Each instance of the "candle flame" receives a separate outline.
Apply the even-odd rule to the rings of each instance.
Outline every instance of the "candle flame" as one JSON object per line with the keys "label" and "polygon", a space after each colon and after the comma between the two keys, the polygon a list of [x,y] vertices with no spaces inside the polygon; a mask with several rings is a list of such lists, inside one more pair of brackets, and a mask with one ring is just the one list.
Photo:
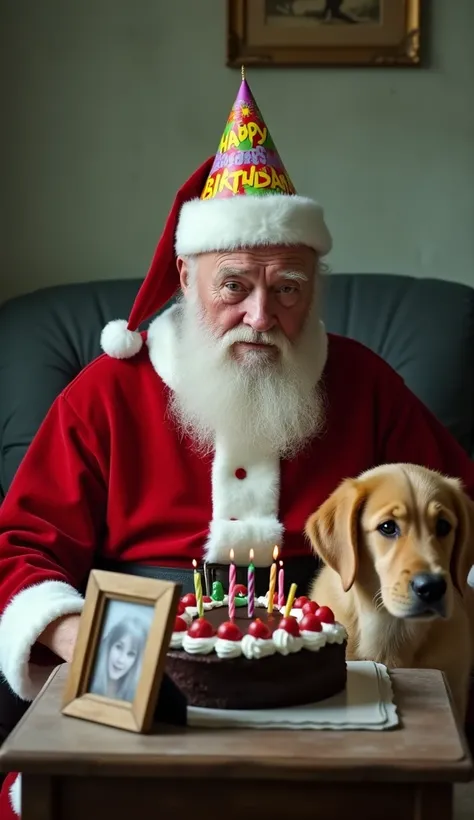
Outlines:
{"label": "candle flame", "polygon": [[234,549],[231,549],[230,552],[230,561],[233,562],[234,560]]}
{"label": "candle flame", "polygon": [[280,567],[284,566],[283,565],[283,561],[281,559],[279,562]]}
{"label": "candle flame", "polygon": [[273,551],[273,558],[276,562],[278,556],[279,550],[278,546],[276,544]]}
{"label": "candle flame", "polygon": [[197,562],[194,558],[192,561],[193,568],[194,567],[196,570],[197,566]]}
{"label": "candle flame", "polygon": [[249,554],[250,558],[250,562],[253,562],[254,558],[254,552],[253,548],[251,548]]}

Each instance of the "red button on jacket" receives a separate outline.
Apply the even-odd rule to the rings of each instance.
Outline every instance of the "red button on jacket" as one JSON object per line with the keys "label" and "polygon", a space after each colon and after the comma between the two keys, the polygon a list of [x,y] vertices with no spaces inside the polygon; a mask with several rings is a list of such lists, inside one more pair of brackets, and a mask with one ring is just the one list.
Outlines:
{"label": "red button on jacket", "polygon": [[235,474],[236,478],[241,480],[245,478],[246,478],[247,474],[245,469],[243,468],[238,468],[237,470],[236,468]]}

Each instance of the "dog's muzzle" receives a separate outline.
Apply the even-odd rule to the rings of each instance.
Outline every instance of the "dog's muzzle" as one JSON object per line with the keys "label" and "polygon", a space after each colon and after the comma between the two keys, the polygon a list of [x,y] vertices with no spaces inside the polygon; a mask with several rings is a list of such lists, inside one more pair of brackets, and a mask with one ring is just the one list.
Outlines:
{"label": "dog's muzzle", "polygon": [[443,617],[445,614],[445,596],[447,589],[447,584],[445,578],[439,574],[429,573],[418,573],[410,580],[410,585],[415,597],[419,614],[426,613],[434,613]]}

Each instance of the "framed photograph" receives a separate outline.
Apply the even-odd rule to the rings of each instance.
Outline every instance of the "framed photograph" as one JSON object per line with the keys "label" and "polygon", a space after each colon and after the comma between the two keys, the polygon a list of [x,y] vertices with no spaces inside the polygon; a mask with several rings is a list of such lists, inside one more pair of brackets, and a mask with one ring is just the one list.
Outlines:
{"label": "framed photograph", "polygon": [[232,67],[251,66],[397,66],[420,66],[420,32],[421,0],[228,0],[227,15],[227,65]]}
{"label": "framed photograph", "polygon": [[62,714],[142,733],[150,731],[153,720],[181,591],[180,585],[153,579],[117,573],[93,570],[89,577],[74,655],[63,695]]}

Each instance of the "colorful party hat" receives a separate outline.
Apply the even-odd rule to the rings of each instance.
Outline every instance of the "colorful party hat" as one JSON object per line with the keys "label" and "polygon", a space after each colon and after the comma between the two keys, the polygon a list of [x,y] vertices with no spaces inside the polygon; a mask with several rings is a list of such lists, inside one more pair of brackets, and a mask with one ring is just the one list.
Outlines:
{"label": "colorful party hat", "polygon": [[295,194],[295,188],[285,168],[244,75],[240,87],[223,132],[211,171],[201,195],[201,199],[223,198],[238,195]]}

